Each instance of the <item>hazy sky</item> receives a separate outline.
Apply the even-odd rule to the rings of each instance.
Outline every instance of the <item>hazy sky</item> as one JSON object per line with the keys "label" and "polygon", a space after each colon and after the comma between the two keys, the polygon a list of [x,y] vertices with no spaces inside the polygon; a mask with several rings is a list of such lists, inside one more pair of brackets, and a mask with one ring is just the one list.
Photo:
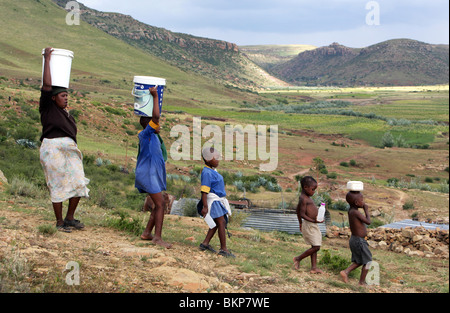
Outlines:
{"label": "hazy sky", "polygon": [[102,11],[127,14],[144,23],[177,32],[227,41],[242,45],[271,44],[309,44],[317,46],[324,46],[336,42],[351,47],[363,47],[383,41],[398,38],[408,38],[436,44],[449,44],[449,0],[380,0],[376,1],[362,0],[250,0],[86,0],[79,0],[87,6]]}

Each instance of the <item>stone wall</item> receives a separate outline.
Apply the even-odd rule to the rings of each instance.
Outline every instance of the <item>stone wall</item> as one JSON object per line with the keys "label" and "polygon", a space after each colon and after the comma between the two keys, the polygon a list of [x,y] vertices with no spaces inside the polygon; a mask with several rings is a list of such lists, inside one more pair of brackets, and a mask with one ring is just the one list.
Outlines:
{"label": "stone wall", "polygon": [[[379,227],[375,229],[368,229],[368,233],[366,239],[372,249],[381,249],[393,251],[399,253],[404,253],[409,256],[444,258],[449,259],[449,231],[437,229],[435,230],[428,230],[422,227],[412,228],[408,227],[401,229],[391,229]],[[351,235],[350,227],[340,228],[336,226],[332,226],[328,228],[326,236],[329,238],[344,238],[349,239]]]}

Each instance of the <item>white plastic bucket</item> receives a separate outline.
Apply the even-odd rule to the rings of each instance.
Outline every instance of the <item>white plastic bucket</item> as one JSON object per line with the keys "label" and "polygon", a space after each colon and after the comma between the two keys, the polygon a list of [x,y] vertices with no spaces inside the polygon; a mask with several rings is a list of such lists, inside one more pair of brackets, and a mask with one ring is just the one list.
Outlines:
{"label": "white plastic bucket", "polygon": [[[74,56],[73,52],[69,50],[59,49],[53,49],[50,60],[50,70],[52,82],[52,86],[56,86],[60,87],[69,88],[72,61]],[[44,72],[44,64],[45,60],[43,56],[42,77]],[[44,48],[41,55],[44,55],[45,50]],[[42,79],[43,82],[43,76]]]}
{"label": "white plastic bucket", "polygon": [[348,182],[347,183],[347,189],[351,191],[362,191],[364,190],[364,186],[363,182],[359,181],[350,181]]}
{"label": "white plastic bucket", "polygon": [[144,116],[151,117],[153,112],[153,98],[149,90],[151,88],[157,86],[160,110],[160,114],[162,112],[162,108],[164,89],[166,84],[166,80],[162,78],[146,76],[135,76],[133,81],[134,85],[132,93],[135,99],[134,108],[134,113],[139,116]]}

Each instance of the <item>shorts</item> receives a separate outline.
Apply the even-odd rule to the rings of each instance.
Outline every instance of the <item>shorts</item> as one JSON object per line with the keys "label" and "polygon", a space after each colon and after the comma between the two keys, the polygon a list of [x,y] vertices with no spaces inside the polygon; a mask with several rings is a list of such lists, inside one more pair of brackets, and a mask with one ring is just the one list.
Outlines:
{"label": "shorts", "polygon": [[317,223],[314,223],[304,220],[302,222],[302,234],[306,244],[308,244],[312,246],[321,246],[322,244],[322,236],[321,232]]}
{"label": "shorts", "polygon": [[349,241],[350,249],[352,253],[352,262],[357,263],[355,264],[365,265],[372,261],[372,255],[369,249],[369,246],[366,240],[363,238],[355,236],[351,236],[350,240]]}

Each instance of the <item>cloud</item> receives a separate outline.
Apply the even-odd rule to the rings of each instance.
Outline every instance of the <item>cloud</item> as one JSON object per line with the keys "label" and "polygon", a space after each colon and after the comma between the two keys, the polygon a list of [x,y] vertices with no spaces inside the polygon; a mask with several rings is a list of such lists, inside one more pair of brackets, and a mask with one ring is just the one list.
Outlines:
{"label": "cloud", "polygon": [[152,26],[162,27],[170,30],[205,37],[230,41],[240,44],[304,44],[327,45],[335,41],[357,47],[362,47],[372,43],[395,38],[409,38],[432,43],[448,43],[448,14],[449,4],[447,0],[435,0],[431,1],[419,0],[382,0],[374,1],[380,6],[380,26],[367,27],[366,16],[370,11],[365,8],[369,0],[270,0],[138,0],[119,1],[115,0],[81,0],[86,5],[99,10],[124,13]]}

